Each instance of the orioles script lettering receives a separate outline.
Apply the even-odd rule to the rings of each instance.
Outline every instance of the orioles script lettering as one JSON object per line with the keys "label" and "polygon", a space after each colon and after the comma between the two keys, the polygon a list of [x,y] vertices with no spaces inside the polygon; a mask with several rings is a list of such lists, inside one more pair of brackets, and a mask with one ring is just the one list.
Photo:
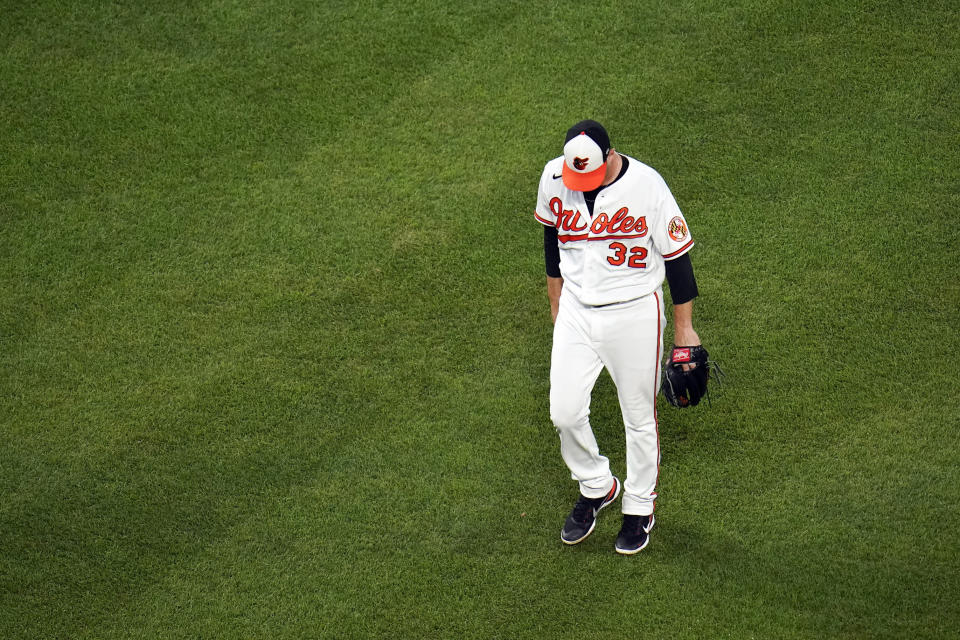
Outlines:
{"label": "orioles script lettering", "polygon": [[[611,216],[603,212],[599,213],[594,217],[589,226],[590,233],[603,236],[615,235],[619,236],[642,237],[648,233],[645,216],[635,217],[630,216],[627,207],[623,207]],[[555,197],[550,200],[549,205],[551,211],[556,217],[556,229],[568,232],[582,232],[587,230],[588,226],[581,218],[581,213],[575,210],[563,209],[563,204],[560,198]]]}

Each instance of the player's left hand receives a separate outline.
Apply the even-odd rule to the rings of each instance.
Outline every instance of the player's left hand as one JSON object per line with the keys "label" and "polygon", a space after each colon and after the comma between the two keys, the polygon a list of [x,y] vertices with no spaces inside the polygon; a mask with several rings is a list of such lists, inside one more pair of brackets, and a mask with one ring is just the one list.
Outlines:
{"label": "player's left hand", "polygon": [[[664,367],[663,378],[661,389],[664,396],[671,405],[680,408],[696,406],[707,393],[707,387],[710,376],[710,370],[709,355],[706,349],[700,345],[678,347],[674,346],[669,360]],[[717,366],[717,374],[722,373]]]}
{"label": "player's left hand", "polygon": [[[695,330],[691,327],[683,327],[679,326],[675,328],[675,345],[683,345],[691,348],[696,347],[701,345],[701,341]],[[695,360],[690,362],[681,364],[682,371],[689,371],[697,367]]]}

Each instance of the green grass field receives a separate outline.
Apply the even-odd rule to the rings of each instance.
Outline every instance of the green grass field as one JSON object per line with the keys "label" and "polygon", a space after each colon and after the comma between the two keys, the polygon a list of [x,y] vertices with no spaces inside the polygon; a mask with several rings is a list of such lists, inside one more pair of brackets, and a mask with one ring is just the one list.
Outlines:
{"label": "green grass field", "polygon": [[[960,15],[955,1],[629,1],[607,7],[568,1],[391,2],[45,0],[1,3],[0,48],[0,638],[950,638],[960,629],[960,387],[955,370],[960,316]],[[605,511],[592,538],[570,549],[559,542],[559,529],[576,496],[547,413],[550,324],[539,226],[532,218],[540,170],[560,150],[565,127],[587,116],[605,122],[617,148],[655,167],[667,179],[699,242],[692,255],[700,288],[694,326],[728,376],[708,407],[659,410],[662,459],[656,527],[649,547],[635,558],[615,555],[616,508]],[[614,387],[605,375],[594,393],[592,423],[617,473],[624,471],[623,433]]]}

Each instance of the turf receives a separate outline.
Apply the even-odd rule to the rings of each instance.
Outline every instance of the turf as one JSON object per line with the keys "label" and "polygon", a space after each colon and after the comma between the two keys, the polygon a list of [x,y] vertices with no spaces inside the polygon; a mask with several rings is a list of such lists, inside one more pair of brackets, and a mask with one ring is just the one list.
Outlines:
{"label": "turf", "polygon": [[[608,7],[569,2],[148,2],[4,2],[0,46],[0,636],[6,638],[510,638],[571,637],[768,638],[943,638],[960,628],[959,473],[960,385],[956,382],[960,184],[960,22],[953,2],[627,1]],[[617,148],[657,168],[671,187],[697,238],[695,327],[728,374],[707,408],[659,411],[662,459],[656,527],[649,548],[631,559],[614,554],[615,508],[582,545],[566,549],[557,538],[577,491],[562,463],[547,407],[550,331],[538,226],[532,217],[539,174],[569,124],[589,116],[607,124]],[[623,432],[613,384],[603,376],[594,394],[593,423],[615,469],[623,469]]]}

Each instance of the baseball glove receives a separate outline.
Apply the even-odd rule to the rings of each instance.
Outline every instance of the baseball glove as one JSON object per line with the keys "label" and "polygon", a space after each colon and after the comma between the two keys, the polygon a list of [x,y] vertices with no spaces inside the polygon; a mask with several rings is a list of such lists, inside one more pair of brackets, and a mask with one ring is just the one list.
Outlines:
{"label": "baseball glove", "polygon": [[[691,406],[696,406],[707,393],[707,388],[711,373],[708,351],[703,346],[681,347],[674,346],[669,360],[664,366],[662,386],[661,390],[667,401],[675,407],[684,408]],[[694,365],[688,371],[683,370],[683,365]],[[717,366],[717,374],[721,373]]]}

